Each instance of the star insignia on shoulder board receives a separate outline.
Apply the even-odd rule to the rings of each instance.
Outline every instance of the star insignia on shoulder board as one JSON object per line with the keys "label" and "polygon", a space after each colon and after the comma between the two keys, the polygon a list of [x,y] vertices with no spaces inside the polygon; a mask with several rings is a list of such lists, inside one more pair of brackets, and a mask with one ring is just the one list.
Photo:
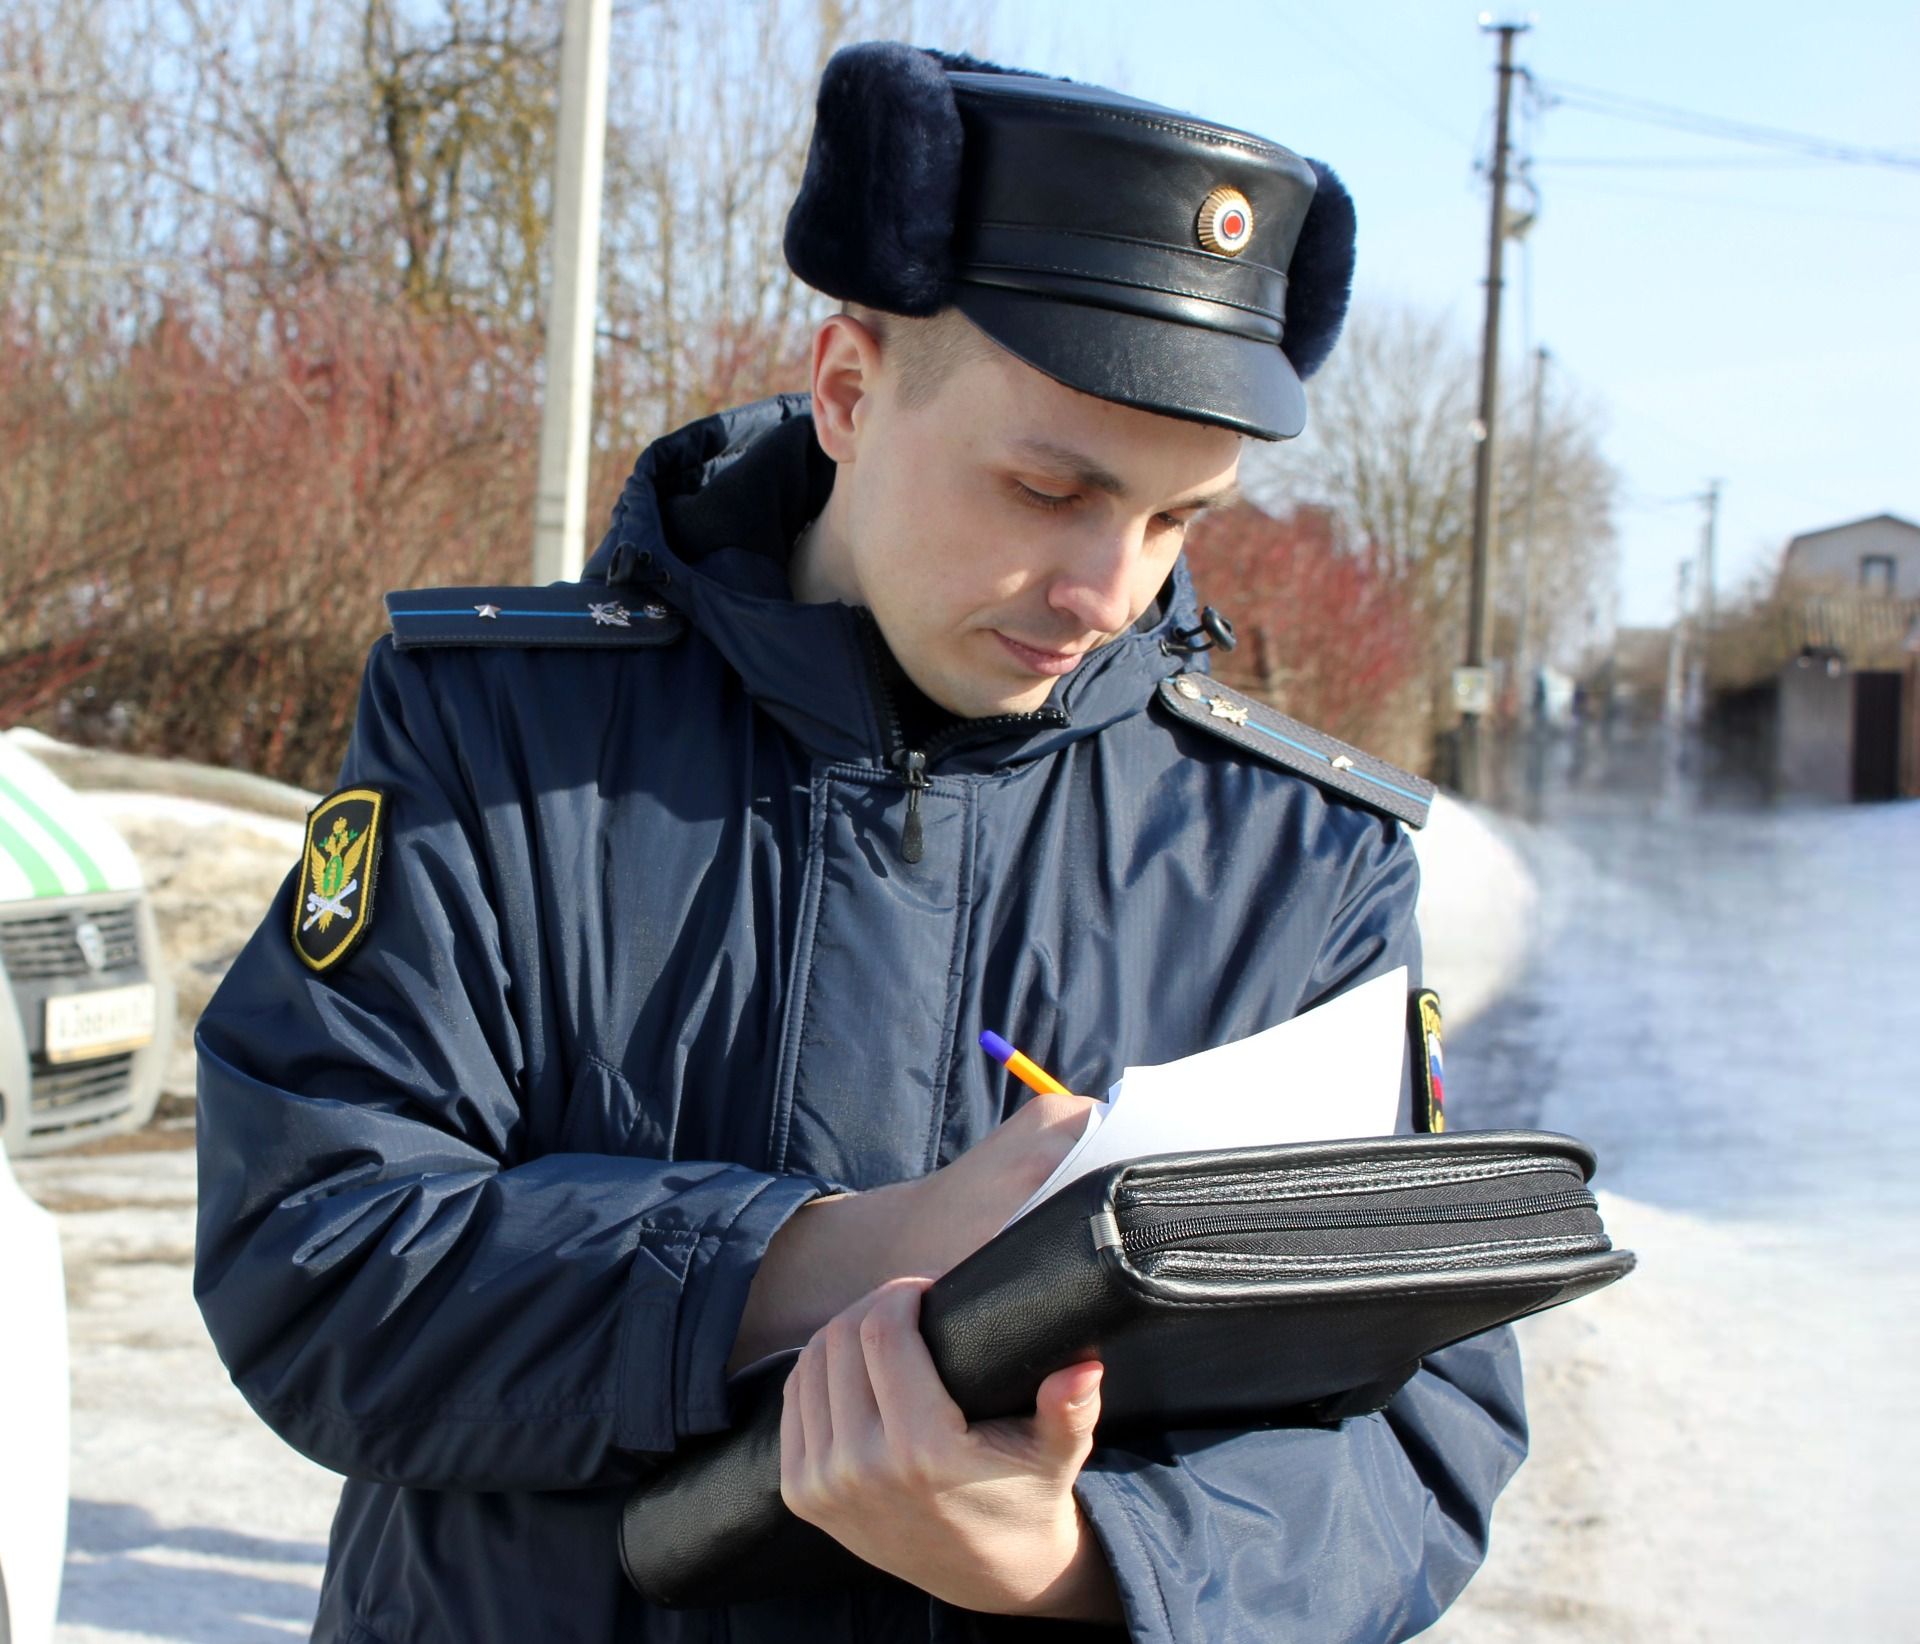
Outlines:
{"label": "star insignia on shoulder board", "polygon": [[589,614],[597,625],[630,627],[629,613],[623,605],[616,602],[597,602],[589,604]]}
{"label": "star insignia on shoulder board", "polygon": [[490,603],[481,603],[474,607],[477,617],[484,619],[498,619],[501,609],[498,605]]}
{"label": "star insignia on shoulder board", "polygon": [[1237,725],[1246,725],[1249,719],[1249,711],[1246,707],[1235,704],[1223,697],[1217,696],[1208,699],[1209,712],[1214,716]]}

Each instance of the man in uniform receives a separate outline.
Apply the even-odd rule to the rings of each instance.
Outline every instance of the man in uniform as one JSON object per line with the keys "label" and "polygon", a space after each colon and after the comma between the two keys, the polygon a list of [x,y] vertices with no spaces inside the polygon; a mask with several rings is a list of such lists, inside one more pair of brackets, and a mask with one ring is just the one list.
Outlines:
{"label": "man in uniform", "polygon": [[[346,1475],[314,1636],[331,1644],[976,1638],[1116,1629],[1150,1640],[1399,1639],[1428,1625],[1483,1556],[1491,1502],[1525,1449],[1516,1356],[1504,1330],[1435,1353],[1381,1412],[1334,1425],[1175,1432],[1123,1446],[1096,1442],[1099,1367],[1071,1366],[1043,1385],[1032,1417],[967,1426],[934,1378],[913,1321],[923,1284],[984,1242],[1065,1153],[1086,1114],[1082,1097],[1029,1098],[971,1046],[996,1026],[1079,1089],[1264,1028],[1417,957],[1414,859],[1401,825],[1424,814],[1424,784],[1212,684],[1200,655],[1226,628],[1196,614],[1179,547],[1188,521],[1232,492],[1242,439],[1291,437],[1347,303],[1354,217],[1332,173],[1266,141],[1101,91],[892,46],[862,46],[831,63],[786,249],[800,276],[848,305],[816,334],[809,392],[699,422],[644,451],[580,584],[399,594],[369,664],[340,790],[314,811],[303,861],[202,1019],[197,1296],[240,1390],[290,1444]],[[784,1407],[783,1491],[792,1506],[898,1581],[821,1598],[673,1613],[646,1606],[616,1572],[615,1513],[648,1460],[728,1423],[729,1368],[805,1343]]]}

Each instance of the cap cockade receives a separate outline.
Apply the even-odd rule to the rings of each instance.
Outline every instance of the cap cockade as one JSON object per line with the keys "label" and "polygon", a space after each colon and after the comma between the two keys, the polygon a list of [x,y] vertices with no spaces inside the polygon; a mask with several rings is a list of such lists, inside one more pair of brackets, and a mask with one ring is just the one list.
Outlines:
{"label": "cap cockade", "polygon": [[1216,254],[1236,255],[1246,248],[1252,237],[1253,217],[1251,206],[1236,189],[1221,187],[1212,191],[1201,205],[1196,226],[1196,237],[1203,248]]}

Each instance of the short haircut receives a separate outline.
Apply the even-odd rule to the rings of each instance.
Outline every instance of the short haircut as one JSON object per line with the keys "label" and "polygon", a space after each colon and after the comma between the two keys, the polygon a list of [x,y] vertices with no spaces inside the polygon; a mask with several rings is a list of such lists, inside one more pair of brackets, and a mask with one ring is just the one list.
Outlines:
{"label": "short haircut", "polygon": [[914,411],[931,403],[954,370],[997,349],[998,345],[953,306],[926,318],[895,315],[850,302],[842,304],[842,312],[859,321],[875,336],[898,380],[901,408]]}

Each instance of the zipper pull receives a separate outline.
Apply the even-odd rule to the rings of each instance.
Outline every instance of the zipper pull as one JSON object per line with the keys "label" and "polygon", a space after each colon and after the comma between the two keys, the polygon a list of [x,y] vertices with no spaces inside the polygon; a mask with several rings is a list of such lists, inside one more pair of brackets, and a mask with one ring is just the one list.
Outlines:
{"label": "zipper pull", "polygon": [[922,859],[924,847],[920,800],[921,793],[929,786],[924,752],[908,749],[899,749],[892,755],[891,762],[904,779],[907,790],[907,810],[901,838],[901,856],[907,864],[916,864]]}

